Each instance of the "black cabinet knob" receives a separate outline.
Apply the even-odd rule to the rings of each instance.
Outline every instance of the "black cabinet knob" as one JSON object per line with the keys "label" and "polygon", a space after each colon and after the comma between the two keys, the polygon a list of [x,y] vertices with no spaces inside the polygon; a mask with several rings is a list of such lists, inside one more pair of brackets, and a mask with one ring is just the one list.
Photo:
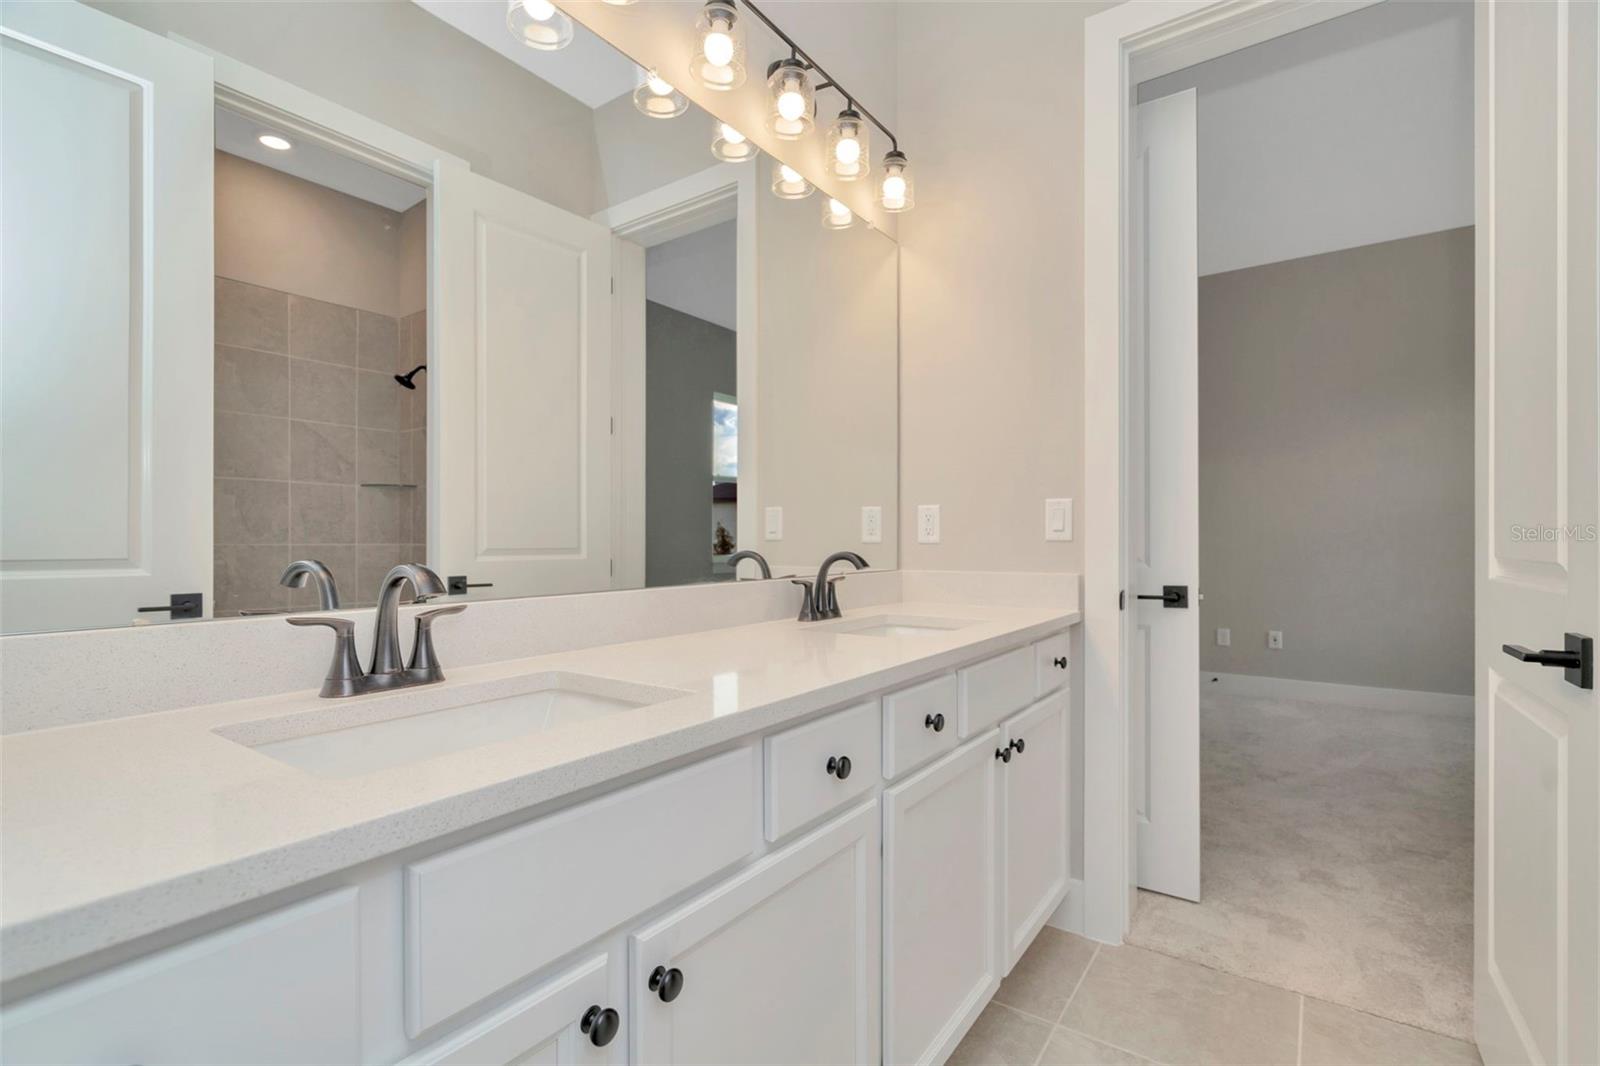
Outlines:
{"label": "black cabinet knob", "polygon": [[941,713],[937,714],[930,714],[925,717],[925,727],[937,733],[943,730],[945,723],[945,717]]}
{"label": "black cabinet knob", "polygon": [[1054,666],[1060,669],[1066,669],[1068,665],[1068,661],[1066,657],[1056,657],[1052,660]]}
{"label": "black cabinet knob", "polygon": [[648,985],[649,989],[657,994],[661,1001],[669,1003],[675,1000],[681,992],[684,984],[684,977],[680,969],[657,966],[650,974]]}
{"label": "black cabinet knob", "polygon": [[614,1009],[592,1005],[581,1019],[580,1028],[594,1046],[599,1047],[607,1046],[616,1036],[620,1028],[620,1014]]}
{"label": "black cabinet knob", "polygon": [[849,777],[852,767],[852,763],[848,756],[829,757],[825,768],[827,773],[832,776],[836,776],[841,781]]}
{"label": "black cabinet knob", "polygon": [[996,749],[995,757],[1003,762],[1008,763],[1011,761],[1013,750],[1009,745],[1004,747]]}
{"label": "black cabinet knob", "polygon": [[1017,754],[1022,754],[1025,750],[1025,743],[1024,739],[1019,737],[1011,741],[1010,746],[1014,749]]}

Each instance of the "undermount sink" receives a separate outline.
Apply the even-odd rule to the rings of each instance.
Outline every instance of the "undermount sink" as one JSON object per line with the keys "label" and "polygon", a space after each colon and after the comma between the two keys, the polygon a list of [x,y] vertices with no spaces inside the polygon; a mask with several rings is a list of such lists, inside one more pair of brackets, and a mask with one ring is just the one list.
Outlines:
{"label": "undermount sink", "polygon": [[974,623],[970,620],[915,616],[889,616],[882,615],[856,619],[848,619],[825,627],[828,631],[839,634],[858,636],[897,637],[911,637],[942,633],[960,629]]}
{"label": "undermount sink", "polygon": [[219,728],[217,734],[295,768],[326,777],[348,777],[394,767],[518,737],[555,730],[685,696],[685,692],[584,675],[552,672],[449,688],[422,688],[345,702],[332,701],[313,711]]}

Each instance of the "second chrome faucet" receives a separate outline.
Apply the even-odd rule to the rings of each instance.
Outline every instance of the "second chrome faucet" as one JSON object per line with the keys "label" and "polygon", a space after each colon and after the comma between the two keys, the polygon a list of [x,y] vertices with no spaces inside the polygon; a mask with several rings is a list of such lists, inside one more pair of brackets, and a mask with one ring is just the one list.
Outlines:
{"label": "second chrome faucet", "polygon": [[288,623],[299,626],[325,626],[335,631],[334,655],[320,693],[325,698],[346,697],[376,691],[432,683],[445,679],[432,645],[432,624],[436,618],[465,611],[465,603],[420,612],[415,619],[416,631],[410,660],[403,665],[398,633],[400,597],[407,583],[413,587],[417,603],[447,593],[445,584],[434,571],[420,564],[400,564],[391,569],[383,580],[379,596],[370,668],[363,672],[355,646],[353,620],[323,616],[290,617]]}

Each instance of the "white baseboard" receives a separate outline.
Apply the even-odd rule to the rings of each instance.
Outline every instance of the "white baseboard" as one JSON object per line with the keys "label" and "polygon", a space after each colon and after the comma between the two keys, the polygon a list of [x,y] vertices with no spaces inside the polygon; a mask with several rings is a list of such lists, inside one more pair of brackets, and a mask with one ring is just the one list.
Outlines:
{"label": "white baseboard", "polygon": [[1062,902],[1046,920],[1045,924],[1053,928],[1084,936],[1084,887],[1082,879],[1069,879],[1067,890]]}
{"label": "white baseboard", "polygon": [[1307,700],[1340,703],[1365,708],[1433,713],[1473,715],[1474,698],[1470,695],[1430,692],[1203,671],[1200,675],[1201,691],[1217,691],[1253,697]]}

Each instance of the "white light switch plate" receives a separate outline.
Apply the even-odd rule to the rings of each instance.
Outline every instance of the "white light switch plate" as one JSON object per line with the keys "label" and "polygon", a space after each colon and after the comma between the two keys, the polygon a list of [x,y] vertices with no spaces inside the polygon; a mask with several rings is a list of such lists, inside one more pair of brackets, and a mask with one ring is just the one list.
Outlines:
{"label": "white light switch plate", "polygon": [[1215,641],[1217,646],[1227,647],[1231,645],[1231,630],[1228,628],[1220,627],[1216,629]]}
{"label": "white light switch plate", "polygon": [[1268,630],[1267,648],[1275,650],[1282,650],[1284,646],[1283,632],[1278,630]]}
{"label": "white light switch plate", "polygon": [[861,510],[861,542],[866,543],[881,543],[883,539],[882,507],[878,506],[863,506]]}
{"label": "white light switch plate", "polygon": [[770,541],[783,540],[783,508],[779,506],[770,506],[765,509],[765,526],[764,539]]}
{"label": "white light switch plate", "polygon": [[929,544],[939,543],[941,539],[940,505],[919,505],[917,509],[917,537],[918,543]]}
{"label": "white light switch plate", "polygon": [[1048,541],[1068,541],[1072,540],[1073,514],[1073,502],[1071,498],[1047,498],[1045,502],[1044,523],[1044,539]]}

